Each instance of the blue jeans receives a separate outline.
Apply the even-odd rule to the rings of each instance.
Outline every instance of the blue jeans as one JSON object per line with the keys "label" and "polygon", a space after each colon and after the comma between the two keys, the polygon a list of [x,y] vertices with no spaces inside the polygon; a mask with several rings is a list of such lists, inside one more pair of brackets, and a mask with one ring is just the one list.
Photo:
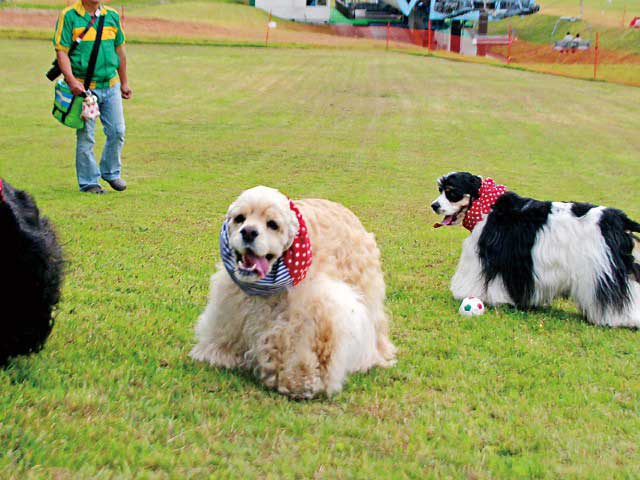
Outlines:
{"label": "blue jeans", "polygon": [[99,186],[99,177],[111,181],[120,178],[121,166],[121,152],[124,144],[125,126],[120,88],[119,83],[109,88],[91,89],[97,97],[100,111],[100,117],[106,139],[100,162],[100,168],[98,169],[93,151],[95,142],[94,134],[95,128],[95,121],[85,121],[85,127],[77,130],[76,159],[76,171],[80,190],[85,190],[94,186]]}

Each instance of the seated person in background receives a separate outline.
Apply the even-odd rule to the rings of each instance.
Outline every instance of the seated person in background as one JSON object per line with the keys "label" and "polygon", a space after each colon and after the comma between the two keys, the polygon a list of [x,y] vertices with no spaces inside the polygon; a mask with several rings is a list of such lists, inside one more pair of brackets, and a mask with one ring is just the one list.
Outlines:
{"label": "seated person in background", "polygon": [[570,32],[567,32],[565,36],[562,38],[561,43],[567,45],[574,40],[574,38],[571,34]]}
{"label": "seated person in background", "polygon": [[579,47],[581,44],[582,38],[581,40],[580,35],[581,34],[577,33],[573,40],[573,47]]}

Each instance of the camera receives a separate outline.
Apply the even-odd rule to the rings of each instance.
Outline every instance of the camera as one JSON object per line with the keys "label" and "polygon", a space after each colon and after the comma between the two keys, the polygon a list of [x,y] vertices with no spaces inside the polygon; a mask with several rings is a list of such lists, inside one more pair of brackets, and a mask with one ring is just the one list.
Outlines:
{"label": "camera", "polygon": [[52,66],[46,73],[46,77],[51,81],[53,81],[62,74],[61,70],[56,59],[52,62]]}

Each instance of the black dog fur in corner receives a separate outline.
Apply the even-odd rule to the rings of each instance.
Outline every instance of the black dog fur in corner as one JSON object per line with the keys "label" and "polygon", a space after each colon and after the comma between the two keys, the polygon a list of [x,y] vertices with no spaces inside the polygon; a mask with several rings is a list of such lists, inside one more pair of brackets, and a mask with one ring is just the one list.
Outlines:
{"label": "black dog fur in corner", "polygon": [[39,211],[32,197],[28,193],[16,189],[0,178],[0,366],[5,365],[11,357],[39,351],[43,346],[53,328],[54,320],[52,316],[53,307],[59,302],[63,270],[63,259],[61,249],[54,231],[46,217],[40,217]]}

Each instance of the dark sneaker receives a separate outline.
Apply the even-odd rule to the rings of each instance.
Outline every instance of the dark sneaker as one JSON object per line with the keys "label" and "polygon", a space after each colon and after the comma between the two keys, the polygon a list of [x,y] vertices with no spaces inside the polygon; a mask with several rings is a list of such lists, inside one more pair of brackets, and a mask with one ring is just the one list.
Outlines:
{"label": "dark sneaker", "polygon": [[127,185],[125,181],[121,178],[116,178],[118,179],[110,180],[105,180],[111,187],[113,189],[117,191],[124,191],[127,187]]}
{"label": "dark sneaker", "polygon": [[92,186],[82,190],[82,192],[87,193],[101,194],[105,194],[106,193],[104,189],[103,190],[101,186],[95,185],[97,186]]}

